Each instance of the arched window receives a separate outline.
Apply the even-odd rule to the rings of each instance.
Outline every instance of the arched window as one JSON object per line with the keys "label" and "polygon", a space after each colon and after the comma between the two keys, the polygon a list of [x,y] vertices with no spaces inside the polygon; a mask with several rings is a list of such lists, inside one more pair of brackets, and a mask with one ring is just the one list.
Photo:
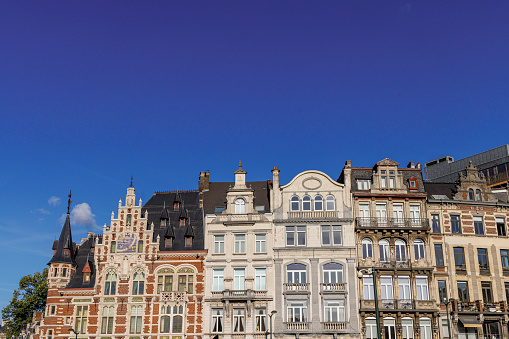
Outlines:
{"label": "arched window", "polygon": [[105,295],[115,295],[116,293],[116,285],[117,275],[114,273],[107,273],[106,277],[105,288]]}
{"label": "arched window", "polygon": [[316,195],[314,199],[314,210],[317,211],[322,211],[323,209],[323,199],[320,195]]}
{"label": "arched window", "polygon": [[293,196],[291,199],[291,211],[299,211],[299,202],[300,202],[298,197],[297,196]]}
{"label": "arched window", "polygon": [[373,245],[371,239],[367,238],[364,238],[362,241],[362,247],[363,255],[363,259],[365,259],[368,257],[373,258]]}
{"label": "arched window", "polygon": [[335,210],[335,200],[333,196],[332,195],[328,195],[326,198],[326,209],[327,211],[331,211]]}
{"label": "arched window", "polygon": [[287,282],[291,284],[306,283],[306,266],[303,264],[291,264],[287,266]]}
{"label": "arched window", "polygon": [[133,292],[132,294],[136,295],[140,295],[144,294],[144,273],[140,272],[136,272],[134,275],[133,280]]}
{"label": "arched window", "polygon": [[245,212],[245,203],[244,199],[240,198],[239,198],[235,200],[235,214],[244,214]]}
{"label": "arched window", "polygon": [[416,239],[414,242],[414,248],[415,256],[415,260],[417,260],[421,258],[425,258],[424,245],[424,244],[423,240],[419,239]]}
{"label": "arched window", "polygon": [[379,241],[379,247],[380,261],[385,262],[389,261],[390,259],[390,248],[389,243],[387,240],[383,239]]}
{"label": "arched window", "polygon": [[475,192],[476,196],[476,200],[478,201],[482,201],[482,198],[481,191],[478,189],[477,188]]}
{"label": "arched window", "polygon": [[469,200],[474,200],[474,192],[472,188],[471,187],[468,191],[468,194]]}
{"label": "arched window", "polygon": [[343,267],[341,264],[337,263],[328,263],[323,266],[323,283],[326,284],[330,284],[329,289],[334,289],[335,286],[333,284],[343,283]]}
{"label": "arched window", "polygon": [[406,245],[405,241],[401,240],[402,239],[397,239],[395,242],[396,261],[406,261],[407,258],[406,253]]}
{"label": "arched window", "polygon": [[302,202],[302,210],[305,211],[310,211],[311,209],[311,198],[308,196],[304,196]]}

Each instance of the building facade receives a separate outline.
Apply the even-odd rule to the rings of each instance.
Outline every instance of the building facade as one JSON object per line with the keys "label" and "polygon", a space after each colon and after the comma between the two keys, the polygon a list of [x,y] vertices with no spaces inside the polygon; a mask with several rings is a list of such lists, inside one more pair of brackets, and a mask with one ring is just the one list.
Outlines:
{"label": "building facade", "polygon": [[[449,338],[449,325],[451,329],[452,338],[488,338],[492,339],[509,338],[508,324],[509,278],[509,243],[507,225],[509,221],[509,204],[499,200],[488,186],[483,174],[470,162],[464,171],[460,173],[458,181],[451,183],[424,183],[428,196],[428,217],[431,221],[431,242],[435,267],[434,278],[434,287],[441,303],[441,332],[444,338]],[[450,315],[448,323],[447,310]]]}
{"label": "building facade", "polygon": [[[358,307],[363,338],[373,339],[377,337],[378,326],[382,334],[382,338],[391,339],[405,339],[414,338],[427,339],[438,338],[438,311],[434,290],[430,288],[433,276],[429,236],[430,229],[426,213],[426,195],[422,178],[422,170],[412,162],[405,168],[400,168],[399,164],[389,159],[384,159],[371,168],[353,167],[348,160],[338,180],[351,190],[353,213],[355,220],[356,248],[359,301]],[[379,324],[377,324],[377,305],[379,312]]]}
{"label": "building facade", "polygon": [[274,282],[275,306],[274,332],[277,338],[318,338],[359,337],[359,328],[357,304],[355,258],[355,236],[353,225],[350,193],[344,184],[338,183],[321,171],[307,171],[297,174],[287,185],[279,185],[279,169],[275,168],[271,171],[273,175],[273,188],[271,192],[271,203],[274,216],[274,266],[275,278]]}
{"label": "building facade", "polygon": [[205,246],[209,251],[205,261],[206,283],[203,323],[203,331],[206,338],[264,338],[268,330],[269,311],[275,310],[273,282],[274,277],[273,254],[272,250],[273,244],[272,216],[269,203],[269,181],[246,182],[246,172],[239,163],[239,168],[234,172],[235,182],[209,182],[209,172],[202,172],[200,176],[200,192],[202,193],[206,227]]}
{"label": "building facade", "polygon": [[137,205],[134,187],[127,188],[126,202],[119,201],[117,216],[112,212],[110,225],[103,228],[103,234],[99,236],[91,234],[77,246],[72,240],[70,220],[68,212],[59,240],[53,245],[54,255],[49,263],[48,294],[45,317],[41,322],[40,337],[49,339],[60,338],[96,338],[177,339],[202,337],[201,316],[204,287],[203,264],[206,252],[203,246],[203,224],[198,192],[157,192],[143,208],[141,198]]}

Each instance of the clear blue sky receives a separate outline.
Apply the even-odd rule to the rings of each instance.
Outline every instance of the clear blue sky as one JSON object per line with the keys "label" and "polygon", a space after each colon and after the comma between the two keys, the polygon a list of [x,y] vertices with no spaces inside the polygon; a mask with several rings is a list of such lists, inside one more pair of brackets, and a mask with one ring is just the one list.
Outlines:
{"label": "clear blue sky", "polygon": [[211,170],[211,181],[230,181],[241,158],[249,180],[268,180],[272,166],[281,168],[281,182],[288,182],[298,171],[320,169],[336,179],[348,158],[354,166],[371,166],[386,156],[405,165],[411,160],[423,163],[444,155],[460,158],[508,143],[507,135],[509,99],[509,2],[505,1],[175,1],[157,1],[1,1],[0,6],[0,191],[2,196],[0,226],[0,308],[8,303],[20,277],[43,269],[50,258],[52,242],[61,229],[68,191],[72,188],[75,211],[72,235],[78,238],[108,222],[133,175],[138,196],[147,201],[155,190],[196,189],[200,170]]}

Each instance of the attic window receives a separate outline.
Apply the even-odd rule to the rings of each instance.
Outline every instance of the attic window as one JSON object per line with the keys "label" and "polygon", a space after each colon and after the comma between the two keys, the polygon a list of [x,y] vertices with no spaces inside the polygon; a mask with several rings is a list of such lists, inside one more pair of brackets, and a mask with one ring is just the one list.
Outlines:
{"label": "attic window", "polygon": [[94,254],[95,250],[95,247],[91,247],[90,249],[90,253],[93,254]]}
{"label": "attic window", "polygon": [[179,223],[180,226],[185,226],[185,218],[180,218]]}
{"label": "attic window", "polygon": [[474,192],[472,188],[471,187],[468,191],[468,196],[469,200],[474,200]]}
{"label": "attic window", "polygon": [[90,282],[90,272],[85,272],[87,273],[83,273],[83,282],[85,283]]}
{"label": "attic window", "polygon": [[185,237],[185,246],[187,247],[191,247],[192,245],[192,237]]}
{"label": "attic window", "polygon": [[180,206],[180,204],[177,200],[175,203],[174,201],[174,211],[178,211]]}
{"label": "attic window", "polygon": [[165,238],[165,247],[172,247],[172,244],[173,238],[169,237],[171,238]]}
{"label": "attic window", "polygon": [[409,187],[409,189],[413,190],[417,190],[418,189],[417,182],[417,178],[413,177],[412,177],[408,179]]}
{"label": "attic window", "polygon": [[245,200],[241,198],[239,198],[235,200],[235,214],[244,214],[245,212]]}
{"label": "attic window", "polygon": [[215,214],[222,213],[226,208],[223,206],[218,206],[216,207],[215,208],[214,212]]}
{"label": "attic window", "polygon": [[160,224],[161,227],[166,227],[166,219],[161,219]]}
{"label": "attic window", "polygon": [[64,249],[64,254],[65,256],[69,256],[70,251],[68,250],[70,249]]}

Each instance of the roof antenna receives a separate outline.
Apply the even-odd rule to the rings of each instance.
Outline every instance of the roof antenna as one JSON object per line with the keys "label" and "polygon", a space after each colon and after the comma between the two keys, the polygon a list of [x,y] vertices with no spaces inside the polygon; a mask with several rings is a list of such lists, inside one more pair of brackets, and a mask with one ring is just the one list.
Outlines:
{"label": "roof antenna", "polygon": [[67,214],[71,213],[70,212],[70,206],[72,202],[71,197],[71,189],[70,192],[68,196],[69,197],[68,202],[68,210]]}
{"label": "roof antenna", "polygon": [[133,187],[133,177],[131,174],[131,178],[130,187]]}

